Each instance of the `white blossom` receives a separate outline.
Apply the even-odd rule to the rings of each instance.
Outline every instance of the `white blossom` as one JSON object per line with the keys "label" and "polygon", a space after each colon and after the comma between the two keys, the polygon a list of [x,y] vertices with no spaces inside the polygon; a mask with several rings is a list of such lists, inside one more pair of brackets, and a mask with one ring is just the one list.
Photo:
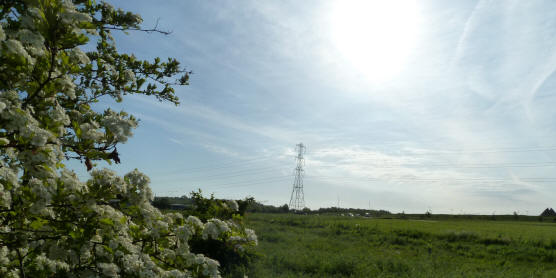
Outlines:
{"label": "white blossom", "polygon": [[200,219],[195,216],[190,215],[189,217],[188,215],[187,221],[194,229],[198,230],[202,230],[204,226],[204,225]]}
{"label": "white blossom", "polygon": [[0,41],[1,41],[5,40],[6,36],[2,26],[2,24],[0,24]]}
{"label": "white blossom", "polygon": [[134,83],[136,82],[136,78],[135,74],[132,70],[128,69],[124,70],[124,78],[126,82]]}
{"label": "white blossom", "polygon": [[11,202],[12,200],[10,191],[5,189],[4,186],[5,185],[0,184],[0,207],[7,207],[7,208],[11,207]]}
{"label": "white blossom", "polygon": [[166,278],[187,278],[191,277],[189,273],[188,272],[184,272],[174,269],[169,271],[164,272],[163,277]]}
{"label": "white blossom", "polygon": [[35,263],[38,269],[41,270],[47,270],[53,273],[54,273],[58,270],[69,270],[69,265],[66,263],[62,261],[54,259],[52,259],[44,253],[43,253],[36,257],[35,258]]}
{"label": "white blossom", "polygon": [[94,170],[91,174],[95,183],[105,188],[109,188],[116,193],[123,193],[127,192],[127,187],[125,182],[123,178],[117,175],[115,172],[108,169],[103,169],[101,170]]}
{"label": "white blossom", "polygon": [[142,263],[138,255],[136,254],[126,254],[122,259],[122,264],[124,267],[124,272],[132,274],[132,273],[136,273],[142,269]]}
{"label": "white blossom", "polygon": [[33,56],[35,56],[36,57],[45,55],[45,48],[43,45],[42,47],[28,46],[27,48],[27,52]]}
{"label": "white blossom", "polygon": [[160,238],[160,236],[166,233],[167,233],[168,227],[168,223],[160,220],[157,220],[154,224],[151,230],[151,234],[152,234],[154,238]]}
{"label": "white blossom", "polygon": [[24,56],[28,55],[20,41],[12,39],[10,39],[4,42],[4,43],[9,53],[11,53],[19,55]]}
{"label": "white blossom", "polygon": [[9,250],[7,246],[2,246],[0,249],[0,266],[4,266],[10,263],[10,260],[8,256],[9,254]]}
{"label": "white blossom", "polygon": [[70,123],[70,119],[65,110],[58,104],[53,108],[55,109],[50,110],[49,115],[53,121],[58,122],[63,125],[67,125]]}
{"label": "white blossom", "polygon": [[40,147],[44,146],[50,137],[52,136],[49,131],[36,127],[30,127],[30,132],[31,130],[32,134],[31,144]]}
{"label": "white blossom", "polygon": [[[102,59],[100,59],[99,58],[98,63],[102,64],[102,68],[105,69],[103,70],[108,72],[115,78],[117,78],[118,74],[118,73],[113,65],[107,62]],[[106,57],[104,58],[110,58],[108,57],[104,56]]]}
{"label": "white blossom", "polygon": [[89,58],[81,49],[76,47],[77,48],[73,48],[70,52],[70,57],[76,61],[81,64],[86,64],[90,63],[90,59]]}
{"label": "white blossom", "polygon": [[80,124],[81,134],[81,138],[82,138],[86,140],[98,141],[100,140],[104,137],[104,133],[99,130],[100,127],[99,127],[98,123],[94,122],[89,122],[91,123],[85,123],[81,125]]}
{"label": "white blossom", "polygon": [[104,118],[102,123],[104,127],[110,131],[114,136],[115,140],[119,142],[126,142],[129,137],[132,136],[132,129],[137,127],[137,121],[132,118],[127,118],[123,115],[121,113],[117,113],[110,109],[105,112]]}
{"label": "white blossom", "polygon": [[127,174],[125,177],[129,184],[128,187],[135,189],[127,193],[133,194],[135,196],[130,196],[131,198],[135,197],[138,201],[143,202],[149,202],[153,200],[154,196],[149,186],[150,180],[147,176],[135,169],[135,170]]}
{"label": "white blossom", "polygon": [[63,23],[68,24],[72,24],[82,22],[91,22],[92,18],[88,14],[82,13],[76,10],[75,7],[71,1],[63,1],[63,4],[64,10],[61,14],[61,18]]}
{"label": "white blossom", "polygon": [[88,260],[92,257],[91,251],[88,245],[83,245],[80,250],[80,254],[79,256],[82,262],[86,262]]}
{"label": "white blossom", "polygon": [[238,211],[239,209],[239,207],[236,201],[234,200],[226,200],[226,203],[228,207],[234,211]]}
{"label": "white blossom", "polygon": [[34,60],[29,55],[19,40],[10,39],[8,40],[3,41],[3,44],[7,50],[7,53],[9,53],[24,57],[28,62],[33,63]]}
{"label": "white blossom", "polygon": [[102,242],[102,238],[99,234],[95,234],[91,239],[91,241],[96,243],[100,243]]}
{"label": "white blossom", "polygon": [[245,232],[247,236],[247,239],[252,242],[256,244],[257,244],[257,237],[254,231],[250,229],[245,229]]}
{"label": "white blossom", "polygon": [[30,7],[32,8],[28,8],[27,11],[28,15],[29,15],[35,18],[40,18],[43,14],[43,12],[39,9],[36,7]]}
{"label": "white blossom", "polygon": [[68,75],[65,75],[61,78],[56,80],[57,84],[60,88],[62,92],[71,99],[75,99],[76,98],[75,91],[75,85],[73,81]]}
{"label": "white blossom", "polygon": [[30,209],[30,211],[37,214],[41,214],[46,207],[50,203],[52,195],[50,190],[39,179],[33,178],[29,181],[29,185],[32,192],[36,197]]}
{"label": "white blossom", "polygon": [[204,228],[202,235],[203,239],[209,239],[207,238],[215,239],[219,239],[222,235],[222,234],[230,231],[230,229],[227,224],[223,221],[219,219],[214,218],[212,219],[211,219],[205,223]]}
{"label": "white blossom", "polygon": [[203,272],[203,274],[208,276],[211,277],[220,277],[220,274],[218,269],[219,265],[218,261],[208,258],[205,261]]}
{"label": "white blossom", "polygon": [[97,266],[99,267],[103,274],[109,277],[115,277],[113,278],[119,277],[119,274],[120,270],[117,265],[116,265],[112,263],[98,263]]}
{"label": "white blossom", "polygon": [[19,272],[20,274],[19,270],[15,269],[13,269],[7,274],[6,278],[20,278]]}
{"label": "white blossom", "polygon": [[6,167],[1,167],[0,170],[0,178],[3,182],[2,183],[6,185],[9,185],[16,186],[18,181],[17,178],[17,174],[13,169]]}
{"label": "white blossom", "polygon": [[39,33],[35,31],[35,32],[28,29],[22,29],[18,31],[16,35],[19,40],[21,43],[31,45],[35,47],[40,47],[44,46],[44,40],[43,36]]}
{"label": "white blossom", "polygon": [[189,225],[183,225],[179,227],[178,227],[176,231],[176,234],[182,243],[187,243],[191,237],[195,232],[194,228]]}
{"label": "white blossom", "polygon": [[60,180],[62,183],[65,189],[66,190],[72,193],[79,193],[86,192],[87,188],[84,183],[80,182],[75,172],[65,169],[61,171]]}

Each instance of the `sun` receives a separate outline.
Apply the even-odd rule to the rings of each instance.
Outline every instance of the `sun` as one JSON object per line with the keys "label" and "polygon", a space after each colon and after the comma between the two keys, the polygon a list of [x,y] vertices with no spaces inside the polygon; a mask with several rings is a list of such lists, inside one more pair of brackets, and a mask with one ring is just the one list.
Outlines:
{"label": "sun", "polygon": [[383,81],[393,77],[402,70],[410,52],[414,48],[418,30],[418,14],[416,2],[412,0],[403,1],[399,0],[340,0],[333,5],[331,17],[331,33],[333,43],[343,57],[362,73],[371,81]]}

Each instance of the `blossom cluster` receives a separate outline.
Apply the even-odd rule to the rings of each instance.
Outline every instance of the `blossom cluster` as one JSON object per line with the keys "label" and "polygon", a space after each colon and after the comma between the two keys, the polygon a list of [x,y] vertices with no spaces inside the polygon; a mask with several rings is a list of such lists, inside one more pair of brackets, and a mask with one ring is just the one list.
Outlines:
{"label": "blossom cluster", "polygon": [[[28,244],[33,247],[33,253],[27,256],[30,273],[36,271],[43,274],[64,272],[72,273],[78,277],[97,277],[90,267],[99,271],[106,277],[120,277],[139,273],[141,277],[220,277],[218,262],[202,254],[193,254],[189,247],[191,239],[198,237],[229,242],[238,246],[240,251],[245,247],[256,245],[256,237],[250,229],[243,229],[232,220],[211,219],[204,223],[195,216],[185,217],[177,212],[164,214],[152,206],[149,200],[152,196],[148,183],[148,177],[136,170],[129,173],[123,178],[107,169],[93,171],[90,181],[82,183],[72,171],[63,170],[52,184],[43,184],[37,179],[30,180],[31,197],[34,201],[26,211],[30,219],[43,219],[43,223],[27,223],[32,227],[50,234],[58,235],[59,239],[53,240],[38,239],[33,241],[34,234],[30,233],[25,237]],[[3,246],[0,250],[0,275],[18,275],[14,270],[17,266],[11,262],[18,260],[18,253],[29,253],[28,248],[21,246],[17,248]],[[92,224],[88,226],[75,223],[68,235],[47,230],[55,229],[55,224],[48,221],[55,218],[58,222],[77,218]],[[64,204],[72,206],[68,209],[55,209]],[[87,265],[87,269],[80,269],[80,265]],[[166,269],[166,265],[173,265],[173,269]],[[56,200],[65,197],[62,202]]]}

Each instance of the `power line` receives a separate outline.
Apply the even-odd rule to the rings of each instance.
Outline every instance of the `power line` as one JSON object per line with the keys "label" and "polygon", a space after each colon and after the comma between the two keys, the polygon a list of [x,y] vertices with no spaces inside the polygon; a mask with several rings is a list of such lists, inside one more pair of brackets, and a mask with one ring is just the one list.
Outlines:
{"label": "power line", "polygon": [[262,161],[273,159],[272,155],[268,157],[262,157],[249,159],[237,160],[231,160],[223,163],[219,163],[208,165],[197,167],[192,167],[176,168],[167,171],[159,172],[159,174],[168,174],[176,172],[199,172],[212,171],[215,169],[221,169],[237,167],[239,165],[250,165],[255,163],[259,163]]}
{"label": "power line", "polygon": [[275,171],[280,168],[273,166],[268,166],[266,167],[255,168],[245,169],[241,169],[237,171],[225,172],[207,175],[196,173],[189,175],[189,173],[186,173],[174,176],[167,176],[167,178],[173,179],[178,178],[201,179],[218,179],[235,177],[242,176],[252,176],[253,174],[257,174],[271,171]]}
{"label": "power line", "polygon": [[[413,167],[437,167],[460,168],[506,168],[535,167],[551,167],[556,166],[556,162],[521,162],[517,163],[482,163],[474,164],[470,163],[466,164],[456,164],[452,163],[440,164],[392,164],[388,163],[380,165],[374,164],[370,164],[362,165],[362,167],[383,168]],[[345,162],[340,164],[334,165],[323,165],[313,166],[316,168],[334,168],[338,167],[342,165],[352,165]]]}
{"label": "power line", "polygon": [[218,192],[219,190],[245,187],[259,185],[263,185],[274,182],[289,180],[292,177],[288,176],[278,176],[274,177],[268,177],[261,179],[250,180],[234,182],[230,183],[223,183],[203,185],[203,184],[196,186],[192,187],[201,187],[207,190],[217,190],[213,192]]}
{"label": "power line", "polygon": [[502,182],[515,183],[520,181],[525,182],[556,182],[556,178],[551,177],[543,178],[540,177],[536,178],[520,178],[516,180],[512,180],[500,178],[425,178],[403,177],[390,177],[380,178],[360,177],[360,178],[340,176],[306,176],[306,178],[311,179],[337,179],[357,181],[368,181],[377,182],[384,181],[388,182],[397,181],[404,181],[427,182]]}
{"label": "power line", "polygon": [[[197,174],[201,175],[205,172],[212,174],[209,177],[221,175],[219,174],[214,174],[215,170],[237,168],[237,167],[248,166],[272,159],[272,156],[254,158],[237,160],[230,160],[223,162],[196,167],[190,167],[178,168],[153,174],[170,174],[175,173],[193,175]],[[397,164],[375,165],[368,165],[369,167],[378,168],[413,167],[442,167],[465,168],[505,168],[536,167],[549,167],[556,166],[556,162],[532,163],[525,163],[521,163],[483,164],[432,164],[428,165],[424,164]],[[414,152],[403,154],[405,156],[441,155],[458,154],[496,153],[513,152],[528,152],[551,151],[556,151],[556,147],[546,147],[542,148],[507,148],[475,150],[419,150],[419,152]],[[337,153],[344,157],[356,157],[359,159],[371,159],[376,160],[376,157],[368,157],[370,154],[360,153],[342,153],[342,150],[321,150],[311,152],[311,154],[328,154]],[[338,165],[321,165],[315,167],[338,167]]]}
{"label": "power line", "polygon": [[[552,151],[556,151],[556,146],[549,146],[551,147],[533,148],[509,148],[487,149],[482,149],[460,150],[452,150],[444,149],[446,150],[437,149],[433,150],[421,149],[415,149],[419,152],[405,152],[411,155],[432,155],[455,154],[465,154],[488,153],[493,153],[516,152],[531,152]],[[349,153],[342,153],[342,151],[356,152],[363,152],[376,151],[374,150],[348,150],[344,149],[336,150],[328,150],[324,149],[326,150],[313,151],[308,154],[317,154],[336,153],[343,156],[350,155]],[[363,154],[350,154],[353,155],[365,155]]]}
{"label": "power line", "polygon": [[249,182],[243,182],[233,183],[221,184],[217,187],[215,188],[220,189],[228,189],[235,188],[248,187],[258,185],[265,185],[272,182],[285,181],[290,179],[292,177],[288,177],[284,176],[282,177],[277,177],[269,179],[258,180]]}
{"label": "power line", "polygon": [[[275,176],[271,177],[267,177],[260,179],[249,180],[232,182],[225,183],[209,184],[201,184],[197,185],[187,184],[184,186],[191,188],[204,188],[205,190],[212,191],[209,189],[223,189],[236,188],[248,186],[260,185],[267,184],[273,182],[289,180],[292,176]],[[173,190],[173,192],[178,192],[177,190]],[[180,185],[181,187],[185,185]],[[218,191],[213,192],[219,192]]]}

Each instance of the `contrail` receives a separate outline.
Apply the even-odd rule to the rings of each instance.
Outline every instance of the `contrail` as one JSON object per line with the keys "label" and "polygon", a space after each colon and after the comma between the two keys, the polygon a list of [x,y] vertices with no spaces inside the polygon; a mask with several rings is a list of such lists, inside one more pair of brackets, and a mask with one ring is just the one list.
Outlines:
{"label": "contrail", "polygon": [[479,0],[473,9],[464,26],[463,31],[458,41],[454,57],[450,63],[450,68],[454,68],[452,67],[460,60],[464,47],[465,42],[470,32],[473,28],[474,23],[477,16],[478,11],[482,9],[485,4],[485,0]]}

